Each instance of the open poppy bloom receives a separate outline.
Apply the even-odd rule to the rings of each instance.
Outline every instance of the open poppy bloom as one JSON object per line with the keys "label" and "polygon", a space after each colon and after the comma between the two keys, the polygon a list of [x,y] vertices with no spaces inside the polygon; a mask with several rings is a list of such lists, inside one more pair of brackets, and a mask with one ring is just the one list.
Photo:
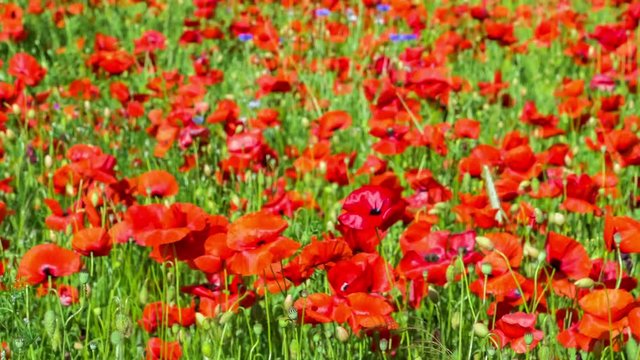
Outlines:
{"label": "open poppy bloom", "polygon": [[72,246],[75,251],[85,256],[89,256],[92,254],[95,256],[105,256],[110,253],[112,246],[112,240],[107,231],[100,227],[96,227],[94,228],[88,228],[81,230],[74,234],[72,241]]}
{"label": "open poppy bloom", "polygon": [[33,247],[24,254],[19,264],[17,278],[31,285],[36,285],[45,282],[49,277],[56,278],[67,276],[79,272],[82,267],[80,256],[72,251],[62,248],[54,244],[41,244]]}
{"label": "open poppy bloom", "polygon": [[494,328],[491,333],[501,348],[509,345],[514,352],[521,354],[531,351],[542,339],[544,335],[542,331],[535,329],[536,318],[536,314],[529,314],[521,312],[507,314],[501,317],[496,323]]}
{"label": "open poppy bloom", "polygon": [[628,324],[628,320],[627,316],[629,312],[635,305],[633,296],[625,290],[611,289],[603,289],[601,290],[595,290],[581,298],[579,302],[584,314],[578,325],[578,331],[592,339],[601,340],[605,340],[611,337],[616,337],[621,334]]}
{"label": "open poppy bloom", "polygon": [[143,312],[142,317],[138,322],[145,330],[150,333],[155,331],[159,326],[170,327],[175,324],[178,324],[185,327],[192,326],[195,322],[195,304],[193,301],[189,307],[183,308],[176,306],[167,305],[162,302],[155,302],[145,305]]}
{"label": "open poppy bloom", "polygon": [[161,339],[156,337],[153,337],[148,340],[146,348],[146,360],[179,360],[182,356],[182,349],[178,341],[166,341],[166,342]]}
{"label": "open poppy bloom", "polygon": [[236,252],[227,260],[228,268],[236,274],[245,275],[258,275],[265,271],[270,264],[277,262],[292,255],[301,245],[297,242],[280,235],[289,226],[285,220],[277,216],[264,212],[257,212],[244,215],[229,225],[226,241],[228,247]]}
{"label": "open poppy bloom", "polygon": [[137,191],[139,195],[154,197],[167,197],[172,196],[178,193],[179,187],[177,182],[174,176],[168,172],[163,170],[153,170],[145,173],[134,179],[137,184]]}
{"label": "open poppy bloom", "polygon": [[568,280],[578,280],[584,278],[589,277],[592,268],[592,264],[587,252],[581,244],[575,240],[565,236],[553,232],[549,232],[546,245],[547,261],[551,267],[554,274],[552,281],[554,290],[557,294],[573,298],[576,296],[576,287]]}
{"label": "open poppy bloom", "polygon": [[379,254],[358,253],[350,259],[340,261],[330,268],[327,273],[327,277],[332,288],[336,294],[344,296],[356,292],[383,293],[391,289],[389,277],[393,275],[393,270]]}
{"label": "open poppy bloom", "polygon": [[405,205],[399,195],[379,186],[365,185],[351,193],[345,200],[342,208],[344,212],[338,218],[341,224],[353,229],[360,230],[378,228],[384,231],[394,223],[399,220]]}

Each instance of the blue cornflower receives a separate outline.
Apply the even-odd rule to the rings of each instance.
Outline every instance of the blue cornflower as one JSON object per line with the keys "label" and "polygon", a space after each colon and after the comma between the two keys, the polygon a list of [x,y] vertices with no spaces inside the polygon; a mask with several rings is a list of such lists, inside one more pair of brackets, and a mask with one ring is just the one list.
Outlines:
{"label": "blue cornflower", "polygon": [[315,14],[318,17],[326,17],[330,15],[331,13],[332,12],[328,9],[324,8],[318,8],[320,9],[316,9]]}
{"label": "blue cornflower", "polygon": [[242,42],[246,42],[251,40],[253,39],[253,35],[249,33],[243,33],[238,35],[238,40]]}
{"label": "blue cornflower", "polygon": [[391,10],[391,6],[387,4],[380,4],[375,8],[380,12],[387,12]]}

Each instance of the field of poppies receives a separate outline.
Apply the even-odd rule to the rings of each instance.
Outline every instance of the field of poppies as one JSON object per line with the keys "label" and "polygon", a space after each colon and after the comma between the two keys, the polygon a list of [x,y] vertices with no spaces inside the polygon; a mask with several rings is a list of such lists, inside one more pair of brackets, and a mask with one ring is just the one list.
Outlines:
{"label": "field of poppies", "polygon": [[620,0],[471,1],[367,0],[11,0],[0,3],[0,359],[270,359],[640,359],[640,292],[638,288],[640,241],[640,114],[637,110],[640,2]]}

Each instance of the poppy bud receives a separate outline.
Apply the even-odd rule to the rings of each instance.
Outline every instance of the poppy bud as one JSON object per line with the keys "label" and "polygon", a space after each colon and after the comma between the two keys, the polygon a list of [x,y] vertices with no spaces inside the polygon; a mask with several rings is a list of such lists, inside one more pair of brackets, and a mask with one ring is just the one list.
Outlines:
{"label": "poppy bud", "polygon": [[487,276],[490,276],[492,273],[492,265],[489,263],[482,263],[481,268],[482,273]]}
{"label": "poppy bud", "polygon": [[110,340],[113,345],[121,345],[124,340],[123,334],[118,331],[113,331],[110,336]]}
{"label": "poppy bud", "polygon": [[55,313],[51,310],[47,310],[44,315],[43,321],[43,325],[45,329],[48,333],[52,333],[55,331],[56,325],[56,318]]}
{"label": "poppy bud", "polygon": [[232,317],[233,316],[233,312],[231,311],[226,311],[220,318],[219,322],[220,324],[224,324],[228,322]]}
{"label": "poppy bud", "polygon": [[572,162],[572,158],[567,154],[564,158],[564,162],[566,166],[571,166]]}
{"label": "poppy bud", "polygon": [[138,299],[141,304],[146,304],[148,299],[148,291],[146,287],[144,285],[139,294],[139,299]]}
{"label": "poppy bud", "polygon": [[79,351],[83,349],[84,348],[83,344],[79,342],[75,342],[73,345],[73,347],[74,349]]}
{"label": "poppy bud", "polygon": [[524,191],[530,187],[531,186],[531,182],[527,180],[524,180],[519,184],[518,191]]}
{"label": "poppy bud", "polygon": [[29,109],[27,113],[27,118],[29,119],[33,119],[35,116],[35,110],[33,109]]}
{"label": "poppy bud", "polygon": [[291,310],[293,303],[293,298],[291,294],[287,294],[284,301],[283,306],[285,310],[285,311],[289,311],[290,308]]}
{"label": "poppy bud", "polygon": [[457,312],[455,312],[451,314],[451,320],[450,318],[451,326],[453,329],[457,329],[460,325],[460,314]]}
{"label": "poppy bud", "polygon": [[489,331],[488,327],[484,323],[478,322],[473,325],[473,331],[475,335],[481,338],[485,338],[489,335]]}
{"label": "poppy bud", "polygon": [[345,342],[349,339],[349,335],[348,331],[345,328],[341,326],[337,326],[336,329],[336,337],[339,341],[344,342]]}
{"label": "poppy bud", "polygon": [[62,336],[61,332],[59,328],[56,328],[56,329],[52,336],[51,340],[51,344],[54,349],[58,349],[60,346],[62,342]]}
{"label": "poppy bud", "polygon": [[202,313],[196,312],[195,315],[195,320],[196,326],[201,327],[203,326],[207,319]]}
{"label": "poppy bud", "polygon": [[91,104],[88,100],[84,102],[84,107],[85,111],[89,112],[91,108]]}
{"label": "poppy bud", "polygon": [[565,216],[561,213],[557,213],[557,212],[549,215],[549,222],[553,224],[555,224],[559,226],[563,225],[565,222]]}
{"label": "poppy bud", "polygon": [[260,336],[261,335],[263,331],[263,326],[259,323],[255,323],[253,327],[253,331],[256,336]]}
{"label": "poppy bud", "polygon": [[17,104],[13,104],[12,107],[12,113],[15,115],[19,115],[21,111],[20,106]]}
{"label": "poppy bud", "polygon": [[616,175],[620,174],[620,173],[622,170],[622,168],[620,164],[616,162],[617,163],[614,163],[613,167],[613,171]]}
{"label": "poppy bud", "polygon": [[447,204],[446,202],[438,202],[434,204],[434,208],[440,210],[446,210],[448,205]]}
{"label": "poppy bud", "polygon": [[586,289],[592,288],[595,284],[594,280],[588,277],[584,277],[586,278],[582,278],[574,282],[574,285],[579,288]]}
{"label": "poppy bud", "polygon": [[476,242],[480,249],[483,250],[490,251],[494,249],[494,245],[492,241],[488,238],[483,236],[477,236],[476,238]]}
{"label": "poppy bud", "polygon": [[115,318],[115,329],[124,334],[126,334],[129,330],[131,326],[131,321],[128,317],[123,314],[117,314]]}
{"label": "poppy bud", "polygon": [[212,173],[212,168],[209,164],[205,164],[204,167],[204,173],[206,176],[210,176]]}
{"label": "poppy bud", "polygon": [[280,328],[286,328],[288,324],[287,319],[283,317],[279,317],[281,318],[278,318],[278,324]]}
{"label": "poppy bud", "polygon": [[540,254],[540,250],[539,250],[528,243],[525,243],[523,250],[524,255],[529,257],[532,258],[538,258],[539,254]]}
{"label": "poppy bud", "polygon": [[7,129],[5,132],[6,139],[10,140],[14,138],[15,136],[15,134],[13,130],[11,129]]}
{"label": "poppy bud", "polygon": [[99,307],[95,307],[97,308],[93,308],[93,312],[95,316],[100,316],[101,314],[101,308]]}
{"label": "poppy bud", "polygon": [[213,354],[213,348],[212,344],[208,341],[204,341],[206,342],[203,342],[201,347],[201,351],[204,357],[211,357]]}
{"label": "poppy bud", "polygon": [[520,207],[519,204],[512,204],[509,209],[511,214],[513,214],[517,213]]}
{"label": "poppy bud", "polygon": [[544,214],[539,208],[535,208],[534,211],[535,220],[537,224],[542,224],[544,221]]}
{"label": "poppy bud", "polygon": [[68,196],[73,196],[75,192],[74,193],[74,189],[73,185],[69,183],[65,187],[65,191]]}
{"label": "poppy bud", "polygon": [[97,207],[99,203],[99,197],[98,193],[94,192],[92,192],[91,197],[91,203],[93,207]]}
{"label": "poppy bud", "polygon": [[48,169],[52,167],[53,163],[52,157],[48,154],[44,157],[44,163],[46,168]]}

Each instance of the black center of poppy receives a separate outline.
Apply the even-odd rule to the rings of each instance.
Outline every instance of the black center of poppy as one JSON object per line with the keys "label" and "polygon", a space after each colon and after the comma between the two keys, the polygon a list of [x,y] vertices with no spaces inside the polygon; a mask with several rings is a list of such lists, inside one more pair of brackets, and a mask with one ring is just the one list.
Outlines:
{"label": "black center of poppy", "polygon": [[48,277],[52,277],[54,276],[52,272],[53,269],[47,266],[46,266],[41,270],[44,275],[48,278]]}
{"label": "black center of poppy", "polygon": [[370,210],[370,215],[375,216],[380,215],[381,213],[381,209],[374,208]]}
{"label": "black center of poppy", "polygon": [[340,288],[340,291],[344,292],[345,291],[346,291],[349,285],[349,284],[345,282],[345,283],[342,284]]}
{"label": "black center of poppy", "polygon": [[394,136],[395,134],[395,132],[393,128],[387,128],[386,132],[388,136]]}
{"label": "black center of poppy", "polygon": [[434,253],[429,253],[424,256],[424,260],[431,263],[437,262],[439,259],[439,255],[438,255]]}
{"label": "black center of poppy", "polygon": [[562,263],[559,259],[552,259],[550,262],[551,267],[552,267],[557,270],[560,270]]}

